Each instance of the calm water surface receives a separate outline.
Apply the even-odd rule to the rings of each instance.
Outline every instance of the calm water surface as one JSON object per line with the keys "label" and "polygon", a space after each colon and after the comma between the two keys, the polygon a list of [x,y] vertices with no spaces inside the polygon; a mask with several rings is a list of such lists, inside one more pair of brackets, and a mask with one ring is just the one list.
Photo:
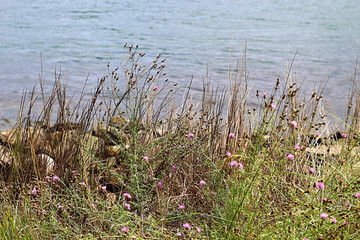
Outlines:
{"label": "calm water surface", "polygon": [[86,76],[90,74],[89,84],[93,90],[93,83],[106,72],[106,65],[109,61],[113,67],[122,64],[124,43],[138,44],[149,60],[165,50],[164,54],[167,59],[167,78],[184,87],[194,75],[194,91],[200,87],[207,65],[212,82],[222,85],[226,82],[226,75],[231,37],[233,52],[238,53],[247,41],[247,61],[253,90],[270,90],[278,76],[282,76],[284,67],[298,50],[294,68],[300,79],[305,79],[304,89],[309,90],[322,81],[329,80],[325,93],[336,111],[342,110],[352,83],[349,76],[353,76],[356,58],[360,53],[360,0],[344,0],[340,1],[326,0],[300,0],[296,1],[282,0],[221,0],[196,1],[192,0],[135,1],[75,0],[36,0],[32,1],[18,0],[0,0],[0,117],[15,118],[21,94],[24,89],[30,90],[38,81],[42,55],[44,82],[49,85],[53,82],[54,69],[61,70],[66,77],[71,92],[80,90]]}

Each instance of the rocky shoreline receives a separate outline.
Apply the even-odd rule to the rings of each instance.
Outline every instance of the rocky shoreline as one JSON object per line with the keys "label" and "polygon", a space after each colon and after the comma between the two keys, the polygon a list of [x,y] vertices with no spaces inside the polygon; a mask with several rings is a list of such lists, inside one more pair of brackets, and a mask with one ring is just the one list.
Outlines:
{"label": "rocky shoreline", "polygon": [[[43,174],[51,174],[55,168],[57,151],[61,145],[69,143],[73,140],[78,144],[85,146],[88,149],[97,150],[93,154],[106,162],[113,162],[113,165],[117,165],[117,161],[121,158],[121,151],[129,148],[133,140],[128,119],[118,116],[111,119],[108,126],[97,124],[93,128],[88,131],[84,132],[84,127],[77,123],[61,124],[54,124],[50,127],[42,126],[23,128],[19,129],[15,127],[7,130],[0,131],[0,167],[4,173],[19,164],[11,150],[20,144],[28,151],[32,152],[32,159],[29,158],[24,161],[31,164],[35,161]],[[314,135],[309,137],[309,143],[301,148],[308,157],[312,159],[316,159],[320,162],[327,158],[331,158],[339,156],[347,146],[343,143],[348,139],[348,134],[337,132],[327,138]],[[152,131],[154,140],[161,137],[164,133],[165,126],[159,126],[155,129],[146,127],[145,124],[140,124],[140,135],[142,131]],[[360,146],[355,146],[351,149],[346,149],[350,153],[348,157],[353,157],[360,158]],[[360,169],[360,161],[352,167],[356,169]],[[265,142],[272,137],[266,134],[263,138]],[[29,143],[33,141],[29,146],[23,143]],[[346,158],[343,162],[346,163]],[[85,151],[82,155],[86,154]]]}

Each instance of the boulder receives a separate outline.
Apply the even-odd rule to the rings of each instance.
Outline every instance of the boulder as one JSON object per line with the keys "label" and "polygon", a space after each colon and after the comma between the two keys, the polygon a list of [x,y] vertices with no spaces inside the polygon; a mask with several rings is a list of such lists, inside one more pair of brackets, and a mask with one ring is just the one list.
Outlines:
{"label": "boulder", "polygon": [[11,152],[7,147],[3,146],[0,145],[0,165],[5,164],[10,164],[11,162],[12,156]]}
{"label": "boulder", "polygon": [[104,141],[106,145],[116,145],[120,143],[124,144],[126,145],[130,143],[131,138],[130,134],[126,134],[122,129],[112,126],[106,126],[98,124],[92,131],[92,135]]}
{"label": "boulder", "polygon": [[128,120],[121,116],[116,116],[111,118],[109,124],[110,122],[110,126],[115,126],[113,127],[121,128],[125,126],[129,123],[129,120]]}
{"label": "boulder", "polygon": [[342,150],[342,146],[338,145],[327,146],[325,145],[320,145],[317,147],[307,147],[305,150],[306,153],[317,156],[321,156],[325,155],[336,156],[340,154]]}

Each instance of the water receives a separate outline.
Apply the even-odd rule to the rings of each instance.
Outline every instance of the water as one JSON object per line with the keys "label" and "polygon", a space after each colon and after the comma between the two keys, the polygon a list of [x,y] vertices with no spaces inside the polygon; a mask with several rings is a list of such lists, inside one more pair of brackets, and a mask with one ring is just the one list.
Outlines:
{"label": "water", "polygon": [[33,1],[17,0],[0,0],[0,116],[12,119],[16,118],[20,96],[25,88],[27,92],[37,83],[42,58],[44,82],[50,85],[53,80],[54,70],[61,70],[68,80],[69,90],[78,91],[89,73],[89,86],[106,73],[106,65],[109,61],[112,66],[121,65],[123,58],[123,43],[140,44],[140,49],[150,59],[165,50],[164,55],[167,59],[167,78],[184,87],[194,75],[194,90],[199,89],[208,67],[211,80],[216,84],[225,84],[229,50],[232,41],[233,52],[238,53],[247,41],[247,63],[253,89],[268,90],[272,87],[278,76],[282,76],[284,67],[293,57],[298,49],[294,69],[299,79],[305,79],[305,89],[311,89],[322,81],[329,80],[325,94],[336,111],[341,112],[346,101],[351,84],[350,76],[354,74],[356,57],[360,55],[360,0],[333,1],[301,0],[296,1],[282,0],[258,0],[250,1],[240,0],[206,1],[182,0],[145,1],[65,0],[37,0]]}

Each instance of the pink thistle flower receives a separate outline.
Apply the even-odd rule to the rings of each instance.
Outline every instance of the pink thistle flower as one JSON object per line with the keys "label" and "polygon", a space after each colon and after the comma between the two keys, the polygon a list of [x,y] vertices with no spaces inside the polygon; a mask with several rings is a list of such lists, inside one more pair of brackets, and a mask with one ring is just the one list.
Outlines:
{"label": "pink thistle flower", "polygon": [[202,180],[200,182],[200,187],[201,187],[206,184],[206,182]]}
{"label": "pink thistle flower", "polygon": [[121,229],[122,232],[126,232],[130,230],[128,227],[125,227]]}
{"label": "pink thistle flower", "polygon": [[44,214],[46,214],[46,210],[42,210],[42,214],[46,215]]}
{"label": "pink thistle flower", "polygon": [[50,178],[49,176],[46,176],[45,179],[46,180],[48,181]]}
{"label": "pink thistle flower", "polygon": [[320,133],[319,135],[319,132],[316,132],[315,136],[318,137],[319,137]]}
{"label": "pink thistle flower", "polygon": [[346,133],[342,133],[341,135],[344,139],[345,137],[346,139],[347,135]]}
{"label": "pink thistle flower", "polygon": [[53,175],[53,182],[57,182],[59,179],[59,177],[55,175],[54,177]]}
{"label": "pink thistle flower", "polygon": [[294,128],[297,128],[297,122],[295,121],[290,121],[290,124],[293,125]]}
{"label": "pink thistle flower", "polygon": [[58,207],[59,209],[63,209],[63,205],[59,204]]}
{"label": "pink thistle flower", "polygon": [[357,198],[360,198],[360,193],[356,193]]}
{"label": "pink thistle flower", "polygon": [[312,173],[314,173],[314,169],[313,168],[309,168],[309,172]]}
{"label": "pink thistle flower", "polygon": [[180,210],[185,208],[185,206],[183,205],[179,206],[178,209],[180,209]]}
{"label": "pink thistle flower", "polygon": [[326,213],[321,213],[320,216],[322,219],[327,219],[329,215]]}
{"label": "pink thistle flower", "polygon": [[323,198],[322,196],[321,201],[323,202],[327,201],[327,198]]}
{"label": "pink thistle flower", "polygon": [[128,193],[124,193],[123,196],[129,199],[132,199],[132,196]]}
{"label": "pink thistle flower", "polygon": [[185,229],[191,229],[191,227],[189,223],[184,223],[183,226]]}
{"label": "pink thistle flower", "polygon": [[300,151],[301,149],[301,147],[297,145],[294,146],[294,147],[296,151]]}
{"label": "pink thistle flower", "polygon": [[147,162],[149,162],[149,160],[148,156],[144,156],[143,159],[144,160]]}
{"label": "pink thistle flower", "polygon": [[242,163],[241,164],[240,162],[238,166],[241,171],[244,167]]}
{"label": "pink thistle flower", "polygon": [[197,227],[196,230],[196,232],[201,233],[201,229]]}
{"label": "pink thistle flower", "polygon": [[105,186],[100,187],[102,188],[102,190],[106,191],[107,187]]}
{"label": "pink thistle flower", "polygon": [[91,205],[94,209],[96,206],[93,202]]}
{"label": "pink thistle flower", "polygon": [[331,220],[333,224],[336,224],[337,221],[336,218],[332,218]]}
{"label": "pink thistle flower", "polygon": [[162,182],[158,182],[157,184],[160,189],[163,185],[163,183]]}
{"label": "pink thistle flower", "polygon": [[192,133],[190,133],[188,137],[190,138],[190,139],[194,137],[194,134]]}
{"label": "pink thistle flower", "polygon": [[34,195],[37,195],[38,190],[34,187],[32,191],[33,196]]}
{"label": "pink thistle flower", "polygon": [[125,203],[124,205],[126,209],[131,210],[130,205],[131,204]]}
{"label": "pink thistle flower", "polygon": [[348,201],[346,204],[347,207],[350,207],[350,203]]}
{"label": "pink thistle flower", "polygon": [[226,152],[226,155],[229,157],[231,157],[232,154],[230,152]]}
{"label": "pink thistle flower", "polygon": [[289,154],[287,157],[288,159],[293,160],[294,160],[294,155],[293,154]]}
{"label": "pink thistle flower", "polygon": [[173,171],[176,171],[176,167],[175,164],[172,168]]}
{"label": "pink thistle flower", "polygon": [[179,237],[181,237],[183,235],[180,233],[175,234]]}
{"label": "pink thistle flower", "polygon": [[271,110],[275,109],[276,106],[272,103],[269,108]]}
{"label": "pink thistle flower", "polygon": [[84,186],[86,189],[87,186],[85,182],[80,182],[79,185]]}
{"label": "pink thistle flower", "polygon": [[229,138],[234,138],[235,136],[235,134],[234,133],[230,133],[229,136]]}
{"label": "pink thistle flower", "polygon": [[159,89],[158,85],[157,87],[156,85],[154,88],[155,91]]}
{"label": "pink thistle flower", "polygon": [[75,174],[77,172],[74,170],[72,170],[72,174]]}
{"label": "pink thistle flower", "polygon": [[237,167],[238,166],[238,162],[234,160],[235,161],[231,161],[230,163],[230,167],[234,167],[233,166]]}
{"label": "pink thistle flower", "polygon": [[350,223],[346,221],[341,224],[343,225],[348,225]]}
{"label": "pink thistle flower", "polygon": [[266,98],[267,95],[265,91],[263,93],[264,98]]}
{"label": "pink thistle flower", "polygon": [[316,185],[319,189],[323,189],[325,186],[323,182],[317,182]]}

